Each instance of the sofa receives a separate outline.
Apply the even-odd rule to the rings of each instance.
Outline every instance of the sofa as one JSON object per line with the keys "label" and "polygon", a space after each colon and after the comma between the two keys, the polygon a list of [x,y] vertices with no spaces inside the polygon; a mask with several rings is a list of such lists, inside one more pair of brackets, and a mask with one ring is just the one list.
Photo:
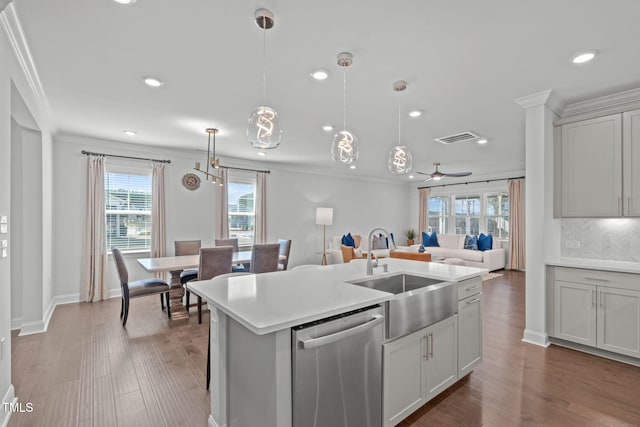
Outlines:
{"label": "sofa", "polygon": [[[497,247],[498,245],[497,239],[493,239],[493,244],[492,249],[483,251],[468,249],[464,249],[465,235],[451,234],[438,234],[437,238],[439,246],[426,246],[424,250],[432,255],[432,261],[444,261],[456,258],[462,260],[464,266],[484,268],[490,271],[498,270],[504,268],[506,264],[506,257],[505,250]],[[420,244],[416,244],[409,247],[399,247],[399,250],[414,252],[418,251]]]}

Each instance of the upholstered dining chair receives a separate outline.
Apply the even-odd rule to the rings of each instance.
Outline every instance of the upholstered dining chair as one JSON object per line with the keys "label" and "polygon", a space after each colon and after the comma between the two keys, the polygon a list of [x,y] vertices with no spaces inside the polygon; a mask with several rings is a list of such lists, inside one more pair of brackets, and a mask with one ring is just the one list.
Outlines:
{"label": "upholstered dining chair", "polygon": [[171,319],[169,291],[171,286],[165,281],[157,278],[146,279],[129,282],[128,271],[124,259],[120,250],[116,248],[112,248],[112,253],[116,264],[121,286],[122,295],[121,302],[121,310],[120,317],[123,328],[127,323],[129,308],[129,300],[133,298],[156,294],[164,294],[166,299],[166,309],[168,318]]}
{"label": "upholstered dining chair", "polygon": [[[174,241],[174,250],[175,256],[198,255],[201,247],[201,240],[190,240],[186,241]],[[198,273],[198,269],[190,269],[188,270],[184,270],[180,275],[180,282],[182,286],[186,289],[185,284],[190,281],[197,279]]]}
{"label": "upholstered dining chair", "polygon": [[[231,272],[231,265],[233,257],[233,248],[228,246],[207,248],[200,248],[200,254],[198,274],[197,280],[208,280],[220,275]],[[202,323],[202,297],[196,293],[197,299],[198,323]],[[186,300],[187,312],[189,309],[190,292],[187,287],[186,292]]]}
{"label": "upholstered dining chair", "polygon": [[[210,383],[211,365],[210,366],[211,360],[211,322],[209,322],[208,346],[207,362],[206,383],[206,389],[209,390]],[[253,273],[245,272],[233,272],[231,273],[223,274],[216,277],[221,278],[226,278],[230,277],[237,276],[251,275]]]}
{"label": "upholstered dining chair", "polygon": [[292,240],[278,239],[279,249],[278,270],[287,270]]}
{"label": "upholstered dining chair", "polygon": [[[215,239],[215,247],[225,246],[229,246],[233,247],[234,252],[238,252],[239,248],[238,239],[236,238],[229,238],[225,239]],[[232,266],[232,272],[247,272],[249,267],[242,264],[236,264]]]}
{"label": "upholstered dining chair", "polygon": [[277,271],[278,269],[278,262],[280,246],[277,242],[273,244],[254,244],[253,246],[250,269],[250,273],[263,273]]}

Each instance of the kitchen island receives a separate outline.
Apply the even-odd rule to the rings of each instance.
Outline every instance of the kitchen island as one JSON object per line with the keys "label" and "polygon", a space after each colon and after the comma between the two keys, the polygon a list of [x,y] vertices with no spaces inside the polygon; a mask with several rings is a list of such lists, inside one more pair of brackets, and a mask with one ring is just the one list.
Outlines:
{"label": "kitchen island", "polygon": [[[211,311],[211,413],[208,424],[213,427],[241,426],[292,427],[292,367],[291,328],[300,325],[385,302],[394,298],[394,294],[351,284],[346,282],[365,278],[365,260],[358,260],[350,263],[255,275],[237,276],[189,283],[188,287],[206,299]],[[387,273],[375,268],[374,276],[379,277],[401,273],[407,273],[447,282],[480,281],[480,277],[486,270],[475,268],[389,258]]]}

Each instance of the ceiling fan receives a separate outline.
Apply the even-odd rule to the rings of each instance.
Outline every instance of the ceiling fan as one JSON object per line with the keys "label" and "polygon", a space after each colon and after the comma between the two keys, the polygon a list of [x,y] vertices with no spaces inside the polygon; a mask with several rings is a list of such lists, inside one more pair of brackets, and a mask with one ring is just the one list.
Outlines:
{"label": "ceiling fan", "polygon": [[439,171],[440,162],[434,162],[435,171],[432,173],[417,172],[418,174],[430,176],[424,182],[432,180],[439,180],[445,177],[461,177],[468,176],[472,174],[472,172],[447,173]]}

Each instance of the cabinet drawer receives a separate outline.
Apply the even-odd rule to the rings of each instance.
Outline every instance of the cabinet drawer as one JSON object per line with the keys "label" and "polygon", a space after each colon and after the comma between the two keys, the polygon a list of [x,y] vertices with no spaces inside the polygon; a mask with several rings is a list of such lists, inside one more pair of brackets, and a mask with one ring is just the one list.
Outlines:
{"label": "cabinet drawer", "polygon": [[554,273],[554,279],[567,282],[591,284],[591,285],[610,286],[632,290],[640,290],[640,275],[631,273],[611,272],[600,270],[596,270],[562,267],[556,267]]}
{"label": "cabinet drawer", "polygon": [[480,293],[482,290],[482,281],[479,277],[477,278],[469,279],[458,283],[458,301]]}

